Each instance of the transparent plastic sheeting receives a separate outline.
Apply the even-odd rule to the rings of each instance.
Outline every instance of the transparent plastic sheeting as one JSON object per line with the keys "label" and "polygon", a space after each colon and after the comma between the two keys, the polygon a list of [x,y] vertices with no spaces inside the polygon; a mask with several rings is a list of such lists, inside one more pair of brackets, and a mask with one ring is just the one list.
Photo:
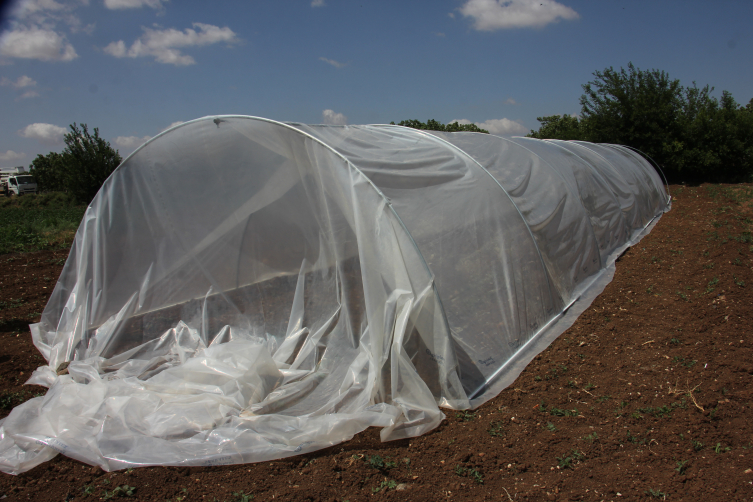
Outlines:
{"label": "transparent plastic sheeting", "polygon": [[472,133],[434,133],[393,126],[308,126],[240,116],[218,116],[183,123],[155,137],[126,159],[106,182],[85,213],[66,264],[40,322],[31,326],[34,343],[48,361],[26,382],[50,387],[46,395],[19,405],[0,424],[0,470],[20,474],[60,453],[107,470],[146,465],[215,465],[263,461],[314,451],[346,440],[369,426],[380,427],[383,441],[416,436],[435,428],[444,417],[439,408],[462,409],[477,407],[511,384],[530,360],[568,327],[613,277],[615,257],[642,237],[670,204],[657,172],[640,156],[621,146],[514,138]]}

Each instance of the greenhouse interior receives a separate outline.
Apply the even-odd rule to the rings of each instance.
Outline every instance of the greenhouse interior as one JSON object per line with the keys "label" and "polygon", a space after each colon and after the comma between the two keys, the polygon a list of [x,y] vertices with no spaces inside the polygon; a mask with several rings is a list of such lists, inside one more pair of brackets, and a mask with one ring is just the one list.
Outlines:
{"label": "greenhouse interior", "polygon": [[62,273],[38,324],[31,325],[32,339],[49,364],[38,368],[27,383],[47,386],[49,391],[16,407],[0,424],[0,470],[15,475],[61,454],[109,470],[151,465],[207,466],[265,461],[316,451],[347,440],[369,427],[380,427],[382,441],[418,436],[438,427],[446,410],[476,409],[513,383],[524,367],[572,324],[612,279],[618,256],[648,233],[671,203],[659,172],[643,155],[625,146],[469,133],[422,131],[394,125],[334,126],[285,123],[249,116],[212,116],[180,124],[147,141],[113,172],[86,211]]}

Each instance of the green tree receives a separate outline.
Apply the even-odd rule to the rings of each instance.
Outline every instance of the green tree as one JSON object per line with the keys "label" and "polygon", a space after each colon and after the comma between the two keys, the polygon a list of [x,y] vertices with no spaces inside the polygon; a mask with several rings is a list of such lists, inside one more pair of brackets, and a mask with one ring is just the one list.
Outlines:
{"label": "green tree", "polygon": [[594,142],[606,142],[633,146],[649,154],[661,164],[667,164],[678,147],[681,140],[678,119],[683,109],[683,90],[679,80],[670,78],[666,72],[657,70],[643,71],[635,68],[630,62],[627,69],[622,68],[618,71],[611,67],[604,70],[594,72],[594,79],[583,85],[584,94],[580,97],[581,116],[587,124],[587,139]]}
{"label": "green tree", "polygon": [[[657,70],[639,70],[632,63],[618,71],[611,67],[593,74],[595,78],[582,86],[580,132],[583,140],[628,145],[648,154],[661,165],[670,180],[715,181],[739,181],[751,179],[753,175],[753,100],[745,107],[739,106],[726,90],[719,99],[710,96],[714,89],[707,86],[699,88],[694,82],[692,87],[684,88],[677,79],[671,79],[666,72]],[[555,134],[566,127],[556,122],[542,124],[542,129],[531,132],[536,138],[548,133],[544,126],[555,128]]]}
{"label": "green tree", "polygon": [[66,149],[62,152],[64,171],[64,184],[68,192],[72,194],[77,202],[89,204],[104,182],[121,162],[122,159],[117,150],[113,149],[108,142],[99,136],[98,128],[94,128],[93,135],[89,133],[86,123],[79,126],[75,123],[70,125],[71,131],[65,135]]}
{"label": "green tree", "polygon": [[747,181],[753,173],[753,114],[745,107],[738,105],[730,93],[725,90],[719,100],[708,96],[708,86],[700,90],[695,86],[686,90],[686,101],[685,112],[680,121],[682,136],[682,148],[678,150],[675,162],[680,170],[695,179],[713,181]]}
{"label": "green tree", "polygon": [[61,153],[51,152],[47,155],[43,155],[39,154],[32,162],[30,166],[30,174],[33,175],[38,184],[39,191],[43,192],[56,191],[65,191],[65,184],[64,173],[65,169],[63,164],[64,158]]}
{"label": "green tree", "polygon": [[[446,125],[433,119],[429,119],[426,123],[421,122],[418,120],[413,119],[400,121],[397,125],[422,130],[430,130],[450,132],[476,132],[489,134],[489,131],[478,127],[476,124],[460,124],[456,121]],[[394,121],[389,124],[395,125]]]}
{"label": "green tree", "polygon": [[532,138],[545,139],[576,140],[584,140],[587,134],[582,129],[580,120],[576,117],[564,114],[562,116],[556,115],[541,117],[537,117],[537,121],[541,123],[539,130],[532,130],[527,136]]}

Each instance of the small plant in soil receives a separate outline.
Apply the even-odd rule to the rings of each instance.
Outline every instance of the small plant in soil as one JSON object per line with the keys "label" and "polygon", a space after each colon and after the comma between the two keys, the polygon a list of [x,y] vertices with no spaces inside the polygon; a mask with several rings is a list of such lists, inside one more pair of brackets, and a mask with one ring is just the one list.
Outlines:
{"label": "small plant in soil", "polygon": [[707,287],[705,294],[711,293],[715,290],[715,286],[717,285],[719,281],[719,277],[714,277],[713,279],[708,282]]}
{"label": "small plant in soil", "polygon": [[675,469],[680,475],[684,475],[685,472],[689,466],[689,461],[687,460],[683,460],[685,461],[677,461],[676,463],[677,467]]}
{"label": "small plant in soil", "polygon": [[135,493],[136,487],[125,485],[121,485],[123,486],[118,486],[113,489],[112,492],[105,491],[105,492],[102,498],[105,500],[116,497],[132,497]]}
{"label": "small plant in soil", "polygon": [[691,445],[692,443],[693,448],[696,452],[701,450],[704,446],[704,444],[700,442],[695,440],[691,440]]}
{"label": "small plant in soil", "polygon": [[247,494],[243,491],[238,491],[240,492],[234,492],[233,494],[233,498],[232,502],[249,502],[254,499],[254,495],[252,494]]}
{"label": "small plant in soil", "polygon": [[576,450],[572,450],[569,456],[557,457],[558,463],[558,467],[561,469],[573,469],[573,464],[581,461],[584,457],[581,453]]}
{"label": "small plant in soil", "polygon": [[503,422],[501,421],[494,421],[490,423],[490,427],[487,432],[490,436],[500,437],[504,435]]}
{"label": "small plant in soil", "polygon": [[93,495],[95,490],[95,487],[92,485],[84,485],[84,487],[82,489],[84,495],[86,496]]}
{"label": "small plant in soil", "polygon": [[594,433],[588,435],[584,437],[584,441],[585,440],[591,443],[598,439],[598,435],[596,432],[592,432]]}
{"label": "small plant in soil", "polygon": [[467,468],[462,466],[458,464],[455,469],[455,472],[458,476],[471,478],[474,481],[479,484],[483,484],[484,480],[483,476],[480,471],[474,468]]}
{"label": "small plant in soil", "polygon": [[365,462],[371,467],[378,470],[388,470],[397,466],[396,462],[387,460],[386,462],[381,456],[377,455],[369,456],[368,455],[364,457]]}
{"label": "small plant in soil", "polygon": [[679,345],[681,343],[679,339],[677,338],[672,338],[670,341],[671,344],[675,345]]}
{"label": "small plant in soil", "polygon": [[627,439],[630,443],[635,444],[643,444],[647,443],[645,439],[640,439],[632,434],[629,429],[627,432]]}
{"label": "small plant in soil", "polygon": [[732,447],[723,447],[722,448],[721,443],[717,443],[715,447],[714,448],[714,452],[717,454],[724,453],[730,451],[731,451]]}
{"label": "small plant in soil", "polygon": [[563,409],[552,407],[547,410],[542,402],[541,410],[542,408],[542,412],[548,412],[550,415],[560,417],[576,417],[580,414],[577,408],[571,410]]}
{"label": "small plant in soil", "polygon": [[667,494],[658,490],[648,489],[650,490],[645,491],[645,494],[657,498],[666,499],[667,495]]}
{"label": "small plant in soil", "polygon": [[397,482],[394,480],[385,480],[381,482],[379,486],[371,488],[372,492],[373,493],[378,493],[383,490],[395,489],[397,486]]}
{"label": "small plant in soil", "polygon": [[468,412],[467,410],[463,410],[463,411],[456,413],[456,417],[464,422],[467,422],[472,420],[476,417],[476,413]]}

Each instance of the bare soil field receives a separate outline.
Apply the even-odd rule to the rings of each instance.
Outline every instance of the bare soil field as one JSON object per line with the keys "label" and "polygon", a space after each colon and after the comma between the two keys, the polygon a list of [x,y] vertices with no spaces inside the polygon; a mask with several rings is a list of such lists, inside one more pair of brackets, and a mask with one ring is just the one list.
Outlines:
{"label": "bare soil field", "polygon": [[[134,469],[109,473],[61,456],[18,476],[0,474],[0,500],[87,501],[126,498],[148,501],[261,501],[472,500],[519,501],[558,500],[613,501],[636,500],[753,500],[753,328],[751,303],[753,287],[753,186],[704,185],[699,187],[670,186],[674,207],[639,244],[629,250],[618,260],[615,278],[576,323],[528,366],[513,385],[479,409],[465,413],[445,410],[447,417],[432,433],[408,440],[380,443],[378,429],[369,429],[347,442],[316,453],[273,462],[208,468],[168,467]],[[45,251],[0,256],[0,417],[6,416],[13,407],[47,389],[22,385],[34,369],[45,362],[31,343],[28,324],[37,321],[64,263],[67,251]]]}

